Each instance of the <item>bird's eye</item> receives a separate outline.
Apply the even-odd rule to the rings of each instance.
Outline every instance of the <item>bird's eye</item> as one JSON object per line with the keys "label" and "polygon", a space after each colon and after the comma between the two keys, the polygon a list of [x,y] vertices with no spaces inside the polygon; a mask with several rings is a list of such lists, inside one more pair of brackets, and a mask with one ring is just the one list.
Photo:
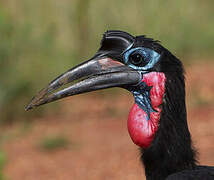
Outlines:
{"label": "bird's eye", "polygon": [[145,60],[143,55],[139,53],[132,53],[129,57],[129,62],[134,65],[137,66],[141,66],[141,67],[145,66],[148,62],[145,61],[147,60]]}

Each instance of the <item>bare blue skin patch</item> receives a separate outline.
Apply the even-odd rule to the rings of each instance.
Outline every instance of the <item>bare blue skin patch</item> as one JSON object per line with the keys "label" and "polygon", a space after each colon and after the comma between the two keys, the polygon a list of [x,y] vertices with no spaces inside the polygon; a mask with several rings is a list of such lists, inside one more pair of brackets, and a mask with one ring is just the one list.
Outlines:
{"label": "bare blue skin patch", "polygon": [[144,110],[145,113],[146,111],[147,116],[147,120],[150,120],[150,113],[152,112],[156,112],[153,108],[152,106],[150,94],[150,91],[152,87],[147,86],[145,82],[141,82],[140,85],[140,90],[135,90],[135,88],[136,87],[128,89],[132,92],[132,93],[135,99],[136,104],[137,103],[140,108]]}
{"label": "bare blue skin patch", "polygon": [[[160,58],[160,54],[148,48],[142,47],[138,47],[136,48],[128,49],[124,54],[124,63],[130,67],[141,72],[144,72],[150,69],[158,62]],[[147,120],[150,120],[150,116],[151,112],[156,112],[152,107],[151,102],[150,91],[152,87],[147,86],[144,82],[140,82],[142,83],[138,84],[138,88],[140,85],[140,88],[135,89],[135,87],[134,87],[131,89],[130,90],[134,96],[135,97],[135,101],[138,106],[146,112],[147,116]],[[133,53],[137,53],[141,54],[144,58],[146,65],[144,66],[137,66],[133,65],[129,60],[129,56]]]}
{"label": "bare blue skin patch", "polygon": [[[155,51],[148,48],[142,47],[139,47],[135,48],[128,50],[124,53],[124,63],[128,65],[130,67],[136,70],[146,71],[146,70],[150,69],[157,63],[160,58],[160,54],[156,52]],[[147,63],[146,65],[142,67],[138,66],[136,66],[132,64],[129,62],[129,58],[130,54],[134,53],[133,52],[141,54],[144,58]]]}

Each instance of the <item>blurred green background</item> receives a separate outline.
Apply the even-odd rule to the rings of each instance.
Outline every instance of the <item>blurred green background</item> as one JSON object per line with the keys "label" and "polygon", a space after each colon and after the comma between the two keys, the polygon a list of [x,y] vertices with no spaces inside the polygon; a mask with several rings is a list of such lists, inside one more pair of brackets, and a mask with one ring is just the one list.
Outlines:
{"label": "blurred green background", "polygon": [[[87,174],[94,179],[104,179],[106,172],[112,170],[112,175],[121,172],[119,176],[123,179],[127,177],[124,171],[135,168],[135,146],[130,150],[131,144],[128,138],[124,135],[123,120],[127,118],[127,104],[129,105],[127,94],[121,93],[111,99],[112,95],[117,91],[108,91],[109,95],[104,101],[102,91],[99,97],[96,93],[96,98],[85,95],[68,102],[69,106],[60,106],[60,103],[52,103],[29,112],[24,111],[24,107],[36,93],[55,77],[75,65],[91,57],[99,47],[100,41],[104,32],[111,29],[126,31],[134,35],[145,35],[161,41],[163,45],[184,62],[186,67],[192,71],[187,76],[191,83],[191,88],[187,87],[188,91],[191,91],[191,97],[187,95],[190,118],[189,119],[191,131],[202,154],[202,162],[213,163],[213,143],[209,143],[213,140],[213,119],[214,97],[213,93],[214,85],[212,81],[214,64],[211,62],[214,56],[214,0],[181,0],[177,1],[163,0],[110,0],[106,1],[102,0],[0,0],[0,7],[0,180],[5,180],[9,175],[20,179],[32,177],[39,179],[37,175],[48,179],[42,169],[46,169],[49,175],[65,169],[65,174],[69,172],[72,176],[77,172],[77,176]],[[102,163],[99,167],[104,167],[95,172],[103,172],[103,176],[95,178],[93,168],[98,167],[97,162]],[[103,134],[107,138],[105,142],[108,153],[102,152]],[[88,108],[85,104],[89,104],[93,101],[97,104]],[[141,171],[126,174],[132,175],[132,173],[141,177]],[[117,157],[118,147],[121,152],[121,160]],[[132,165],[122,167],[127,164],[132,161]],[[82,138],[79,132],[84,132]],[[51,164],[56,164],[56,170]],[[132,153],[127,159],[126,155]],[[99,126],[104,127],[99,131]],[[119,168],[114,168],[117,163]],[[37,162],[37,166],[32,165]],[[60,111],[64,112],[59,115]],[[84,171],[80,170],[85,167]],[[88,167],[84,165],[88,163]]]}
{"label": "blurred green background", "polygon": [[34,0],[2,0],[0,3],[0,123],[10,123],[15,121],[21,121],[46,112],[46,107],[27,113],[24,111],[24,107],[33,95],[55,77],[74,65],[92,56],[98,48],[102,35],[106,30],[115,29],[127,31],[135,35],[145,34],[161,41],[163,45],[180,58],[185,60],[198,59],[202,57],[212,57],[214,54],[214,26],[213,15],[214,0],[182,0],[178,1],[162,0],[152,0],[148,1],[136,0],[110,0],[106,1],[98,0]]}

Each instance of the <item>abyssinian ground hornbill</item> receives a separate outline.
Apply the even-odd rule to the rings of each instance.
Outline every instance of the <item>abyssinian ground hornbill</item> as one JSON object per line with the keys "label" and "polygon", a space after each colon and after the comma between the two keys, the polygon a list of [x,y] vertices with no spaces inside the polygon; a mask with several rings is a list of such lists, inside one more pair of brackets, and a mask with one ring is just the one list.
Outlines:
{"label": "abyssinian ground hornbill", "polygon": [[[124,88],[131,92],[135,99],[135,103],[131,109],[128,119],[128,131],[134,143],[139,146],[142,153],[141,159],[144,165],[147,180],[214,180],[214,167],[202,166],[197,165],[196,154],[191,142],[191,138],[187,123],[185,97],[185,87],[184,70],[181,61],[162,46],[158,42],[144,36],[134,36],[122,31],[106,31],[101,42],[101,46],[93,58],[69,70],[54,80],[37,94],[26,108],[28,110],[41,105],[69,96],[105,88],[116,87]],[[55,90],[69,83],[73,83],[68,87],[58,91]]]}

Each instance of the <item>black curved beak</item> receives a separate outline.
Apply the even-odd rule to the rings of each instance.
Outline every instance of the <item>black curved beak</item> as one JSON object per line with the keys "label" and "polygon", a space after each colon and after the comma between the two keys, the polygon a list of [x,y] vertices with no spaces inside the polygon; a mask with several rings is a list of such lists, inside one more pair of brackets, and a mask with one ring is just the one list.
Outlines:
{"label": "black curved beak", "polygon": [[[40,91],[36,96],[32,98],[31,102],[26,106],[25,110],[29,110],[35,107],[48,103],[55,101],[59,99],[74,95],[106,88],[115,87],[124,87],[128,85],[135,85],[139,83],[141,79],[140,73],[132,69],[116,60],[114,60],[108,57],[95,57],[69,70],[61,75],[51,82],[50,82],[48,86]],[[56,90],[69,83],[71,83],[70,86],[61,90],[57,91]]]}

